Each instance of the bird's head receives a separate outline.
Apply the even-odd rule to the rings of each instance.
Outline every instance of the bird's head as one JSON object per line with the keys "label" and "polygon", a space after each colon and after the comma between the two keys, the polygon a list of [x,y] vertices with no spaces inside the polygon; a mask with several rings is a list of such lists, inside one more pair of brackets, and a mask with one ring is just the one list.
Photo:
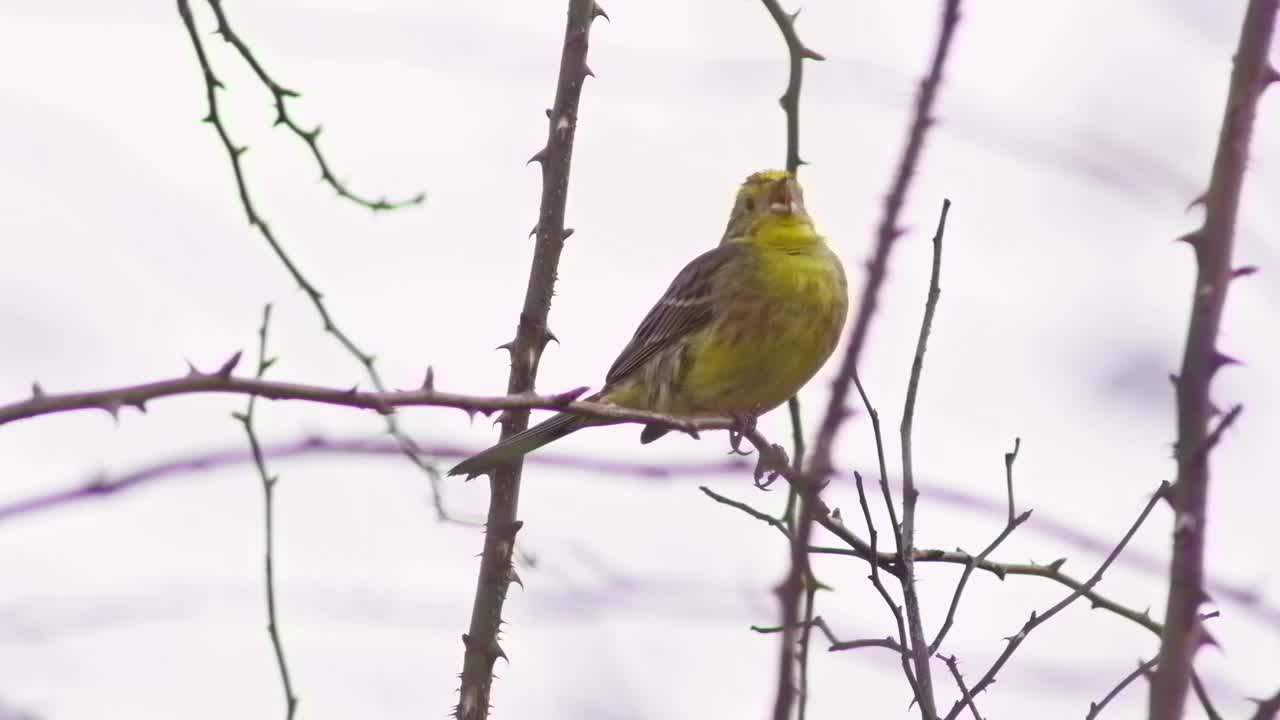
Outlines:
{"label": "bird's head", "polygon": [[790,172],[779,170],[766,170],[751,174],[741,185],[721,243],[734,242],[761,232],[801,225],[810,225],[811,221],[804,204],[803,191],[798,182]]}

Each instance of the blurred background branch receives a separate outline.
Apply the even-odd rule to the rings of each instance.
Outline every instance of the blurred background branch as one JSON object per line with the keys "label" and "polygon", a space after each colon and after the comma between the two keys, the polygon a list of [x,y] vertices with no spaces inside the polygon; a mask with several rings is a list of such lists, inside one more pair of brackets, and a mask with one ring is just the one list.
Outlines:
{"label": "blurred background branch", "polygon": [[[1203,225],[1183,238],[1195,250],[1196,276],[1192,291],[1192,303],[1180,373],[1174,378],[1177,405],[1176,480],[1171,498],[1174,511],[1173,547],[1165,621],[1156,671],[1150,689],[1149,720],[1178,720],[1182,718],[1195,652],[1210,639],[1201,626],[1199,606],[1208,599],[1204,578],[1207,508],[1210,478],[1209,455],[1221,432],[1210,432],[1210,420],[1218,412],[1210,396],[1210,383],[1219,369],[1236,361],[1219,349],[1219,330],[1229,286],[1238,275],[1232,265],[1237,216],[1259,99],[1267,87],[1280,77],[1268,61],[1279,0],[1249,0],[1243,19],[1208,188],[1199,200],[1204,208]],[[1231,422],[1225,418],[1219,427],[1224,429]]]}

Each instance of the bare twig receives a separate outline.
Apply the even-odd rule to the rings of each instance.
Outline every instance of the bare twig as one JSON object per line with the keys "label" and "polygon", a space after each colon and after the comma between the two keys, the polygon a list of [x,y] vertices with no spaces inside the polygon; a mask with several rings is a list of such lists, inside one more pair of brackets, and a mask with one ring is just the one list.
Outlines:
{"label": "bare twig", "polygon": [[[890,594],[879,576],[880,562],[871,561],[870,566],[870,580],[888,608],[895,623],[898,639],[899,658],[904,676],[907,680],[914,698],[919,698],[920,692],[916,676],[912,669],[911,653],[907,630],[902,611]],[[880,557],[877,549],[878,536],[869,507],[861,475],[855,472],[855,479],[860,505],[867,528],[869,541],[869,555],[873,558]],[[899,555],[889,554],[897,560]]]}
{"label": "bare twig", "polygon": [[1042,613],[1033,612],[1015,635],[1006,638],[1006,647],[979,681],[973,687],[971,693],[966,693],[952,708],[945,720],[955,720],[963,709],[970,698],[984,691],[995,679],[1000,670],[1033,630],[1051,619],[1061,611],[1081,597],[1085,596],[1102,579],[1103,575],[1145,521],[1156,504],[1162,497],[1166,499],[1171,485],[1167,481],[1161,483],[1123,537],[1090,578],[1057,603]]}
{"label": "bare twig", "polygon": [[[543,180],[535,246],[525,298],[514,339],[506,346],[512,358],[507,390],[508,394],[532,392],[542,351],[553,337],[547,322],[561,251],[571,231],[564,226],[573,145],[582,88],[589,71],[586,60],[592,20],[604,13],[594,0],[570,0],[553,107],[548,111],[548,141],[530,160],[540,162]],[[513,574],[511,559],[515,536],[523,523],[517,519],[522,459],[500,465],[491,475],[491,490],[484,542],[469,630],[462,637],[465,649],[459,701],[454,713],[459,720],[478,720],[489,715],[494,662],[505,655],[498,640],[504,602]],[[511,410],[502,414],[502,439],[508,438],[528,427],[528,410]]]}
{"label": "bare twig", "polygon": [[[257,229],[290,276],[307,297],[322,321],[324,331],[329,334],[358,361],[375,389],[379,391],[386,390],[376,365],[375,357],[361,348],[334,320],[320,290],[303,274],[257,209],[250,194],[242,162],[247,146],[239,146],[233,141],[219,112],[218,91],[224,87],[214,72],[190,7],[190,0],[177,0],[177,7],[195,52],[203,76],[208,112],[203,120],[213,126],[230,161],[240,201],[250,225]],[[297,95],[271,79],[246,46],[230,28],[219,0],[209,0],[218,22],[217,32],[237,49],[275,96],[277,108],[277,123],[284,122],[307,143],[320,166],[325,179],[340,195],[374,209],[391,209],[416,202],[390,203],[384,200],[370,203],[350,192],[332,174],[316,143],[320,128],[307,132],[303,131],[286,115],[285,98]],[[403,430],[393,414],[386,414],[385,421],[387,430],[398,442],[404,455],[428,477],[434,492],[440,485],[440,474]],[[442,507],[442,500],[437,495],[435,502],[437,508]]]}
{"label": "bare twig", "polygon": [[699,490],[717,502],[742,511],[752,517],[764,522],[777,529],[785,538],[790,539],[790,531],[786,523],[773,516],[758,510],[745,503],[731,499],[719,494],[705,486],[699,486]]}
{"label": "bare twig", "polygon": [[1085,720],[1094,720],[1099,717],[1103,709],[1113,700],[1130,684],[1139,677],[1143,676],[1150,677],[1152,670],[1157,664],[1157,657],[1144,661],[1140,661],[1135,669],[1123,678],[1104,696],[1098,702],[1091,702]]}
{"label": "bare twig", "polygon": [[1215,408],[1210,398],[1210,382],[1219,369],[1233,360],[1217,349],[1219,327],[1233,270],[1231,263],[1236,220],[1259,98],[1266,87],[1280,76],[1267,62],[1280,0],[1249,0],[1243,21],[1209,185],[1202,198],[1205,211],[1203,226],[1184,237],[1195,251],[1197,271],[1181,370],[1175,381],[1177,402],[1176,481],[1172,499],[1175,515],[1169,589],[1158,666],[1150,689],[1149,716],[1150,720],[1179,720],[1183,714],[1193,656],[1204,640],[1198,617],[1200,603],[1205,600],[1204,562],[1209,474],[1208,450],[1214,440],[1208,429]]}
{"label": "bare twig", "polygon": [[[293,720],[298,704],[298,699],[293,689],[277,619],[274,573],[274,489],[279,477],[268,472],[261,444],[254,429],[254,415],[256,396],[250,394],[244,412],[232,414],[243,426],[249,442],[257,471],[262,482],[264,502],[264,527],[265,533],[264,571],[267,618],[267,629],[279,672],[286,703],[285,720]],[[262,322],[259,332],[259,348],[256,376],[259,380],[274,362],[274,358],[268,359],[266,348],[271,309],[271,305],[264,305]]]}
{"label": "bare twig", "polygon": [[981,563],[1021,525],[1031,517],[1031,509],[1016,515],[1013,485],[1013,466],[1020,448],[1020,438],[1016,438],[1013,450],[1004,456],[1008,508],[1006,523],[1001,531],[963,570],[952,597],[944,622],[937,635],[929,647],[931,652],[936,653],[953,623],[958,606],[967,582],[976,566]]}
{"label": "bare twig", "polygon": [[982,720],[981,716],[970,692],[966,685],[962,675],[959,670],[957,658],[953,655],[949,656],[945,656],[937,654],[938,659],[942,660],[946,665],[962,695],[968,699],[967,705],[971,712],[974,720]]}
{"label": "bare twig", "polygon": [[933,720],[937,714],[930,667],[931,649],[926,642],[916,583],[913,555],[914,550],[915,512],[919,493],[915,486],[913,463],[912,436],[914,417],[927,343],[940,294],[940,269],[943,239],[951,201],[944,200],[932,243],[933,249],[929,288],[910,373],[900,429],[903,479],[903,515],[899,556],[904,571],[900,577],[913,659],[919,691],[917,698],[924,720]]}
{"label": "bare twig", "polygon": [[887,471],[883,439],[878,412],[872,404],[860,380],[856,370],[853,375],[853,381],[871,421],[877,456],[879,475],[879,485],[891,526],[894,540],[894,547],[897,553],[901,555],[902,547],[901,526],[898,519],[887,477]]}
{"label": "bare twig", "polygon": [[321,132],[321,126],[317,125],[313,130],[305,130],[288,114],[287,101],[291,98],[298,97],[299,93],[281,85],[270,76],[251,49],[232,28],[223,9],[221,0],[207,0],[215,16],[217,23],[216,33],[233,47],[271,94],[276,112],[275,125],[284,125],[308,147],[321,173],[321,180],[327,184],[341,197],[355,204],[374,211],[389,211],[423,204],[426,193],[420,193],[403,200],[389,200],[385,197],[372,200],[353,192],[336,177],[319,147],[318,138]]}
{"label": "bare twig", "polygon": [[[816,616],[806,621],[806,623],[821,630],[831,645],[840,644],[840,642],[831,629],[828,623],[820,616]],[[780,626],[761,626],[753,625],[749,628],[754,632],[761,634],[774,634],[782,632],[783,628]]]}
{"label": "bare twig", "polygon": [[877,647],[890,650],[901,656],[904,652],[902,645],[891,638],[888,637],[884,638],[874,638],[837,642],[832,644],[828,650],[833,652],[872,647]]}

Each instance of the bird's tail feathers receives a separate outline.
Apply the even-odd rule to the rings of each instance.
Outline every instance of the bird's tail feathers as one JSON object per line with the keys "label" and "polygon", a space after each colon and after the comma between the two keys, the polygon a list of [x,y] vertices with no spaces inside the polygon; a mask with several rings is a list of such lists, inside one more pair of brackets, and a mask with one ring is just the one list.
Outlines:
{"label": "bird's tail feathers", "polygon": [[559,413],[546,420],[511,437],[463,461],[448,471],[448,476],[464,475],[467,479],[493,471],[500,464],[524,455],[593,423],[590,419],[565,413]]}

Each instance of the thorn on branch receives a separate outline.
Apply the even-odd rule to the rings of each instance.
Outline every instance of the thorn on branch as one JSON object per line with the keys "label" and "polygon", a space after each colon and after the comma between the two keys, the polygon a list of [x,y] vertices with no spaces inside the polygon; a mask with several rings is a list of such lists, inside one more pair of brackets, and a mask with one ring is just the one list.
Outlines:
{"label": "thorn on branch", "polygon": [[1231,274],[1232,279],[1250,276],[1258,272],[1259,268],[1253,265],[1246,265],[1233,270]]}
{"label": "thorn on branch", "polygon": [[220,367],[216,374],[224,379],[230,378],[232,373],[240,361],[242,355],[242,351],[237,351]]}
{"label": "thorn on branch", "polygon": [[564,392],[553,395],[552,400],[556,403],[566,405],[576,400],[589,390],[589,386],[581,386]]}
{"label": "thorn on branch", "polygon": [[435,388],[434,383],[434,372],[433,367],[429,365],[426,370],[425,377],[421,387],[423,390],[430,391],[434,391]]}
{"label": "thorn on branch", "polygon": [[1219,351],[1215,350],[1210,358],[1210,372],[1215,373],[1223,367],[1230,365],[1238,365],[1242,362],[1233,357]]}
{"label": "thorn on branch", "polygon": [[1194,247],[1198,247],[1202,241],[1203,236],[1201,230],[1195,230],[1182,235],[1174,239],[1174,242],[1184,242]]}

